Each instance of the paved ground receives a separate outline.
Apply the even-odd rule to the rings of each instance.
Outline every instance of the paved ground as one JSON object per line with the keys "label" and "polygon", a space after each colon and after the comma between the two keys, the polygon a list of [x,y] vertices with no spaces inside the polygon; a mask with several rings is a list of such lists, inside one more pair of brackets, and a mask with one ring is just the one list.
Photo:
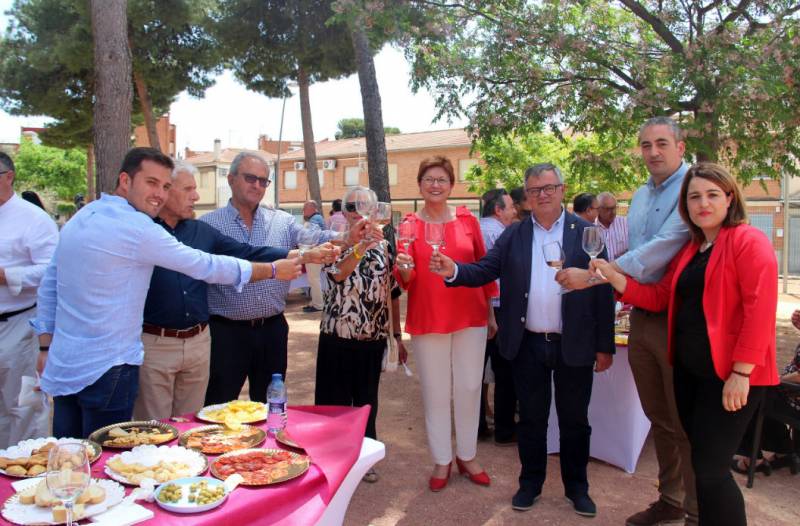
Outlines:
{"label": "paved ground", "polygon": [[[522,513],[511,510],[510,499],[515,491],[519,465],[516,448],[499,448],[488,442],[479,442],[478,457],[492,478],[492,485],[488,488],[475,486],[465,479],[454,476],[446,489],[436,495],[426,488],[432,462],[427,452],[420,386],[417,377],[408,378],[400,372],[384,374],[381,386],[378,426],[379,439],[386,444],[387,456],[377,467],[382,479],[374,484],[361,483],[352,501],[346,519],[346,525],[456,525],[460,526],[522,524],[561,525],[622,525],[627,516],[645,507],[656,496],[657,468],[652,442],[648,440],[634,476],[604,463],[592,461],[589,466],[590,492],[598,507],[598,516],[592,520],[577,516],[565,500],[559,476],[558,456],[550,456],[548,471],[549,476],[541,499],[531,511]],[[287,310],[290,327],[288,387],[291,405],[313,403],[314,370],[320,316],[300,312],[306,300],[296,292],[291,294]],[[795,526],[800,523],[800,475],[792,477],[785,468],[768,478],[758,474],[754,489],[744,489],[744,477],[737,476],[745,496],[750,524],[758,526]],[[782,295],[779,312],[779,364],[786,363],[800,336],[787,322],[794,307],[800,308],[800,281],[790,283],[790,291],[798,295]],[[416,371],[412,354],[409,365]]]}

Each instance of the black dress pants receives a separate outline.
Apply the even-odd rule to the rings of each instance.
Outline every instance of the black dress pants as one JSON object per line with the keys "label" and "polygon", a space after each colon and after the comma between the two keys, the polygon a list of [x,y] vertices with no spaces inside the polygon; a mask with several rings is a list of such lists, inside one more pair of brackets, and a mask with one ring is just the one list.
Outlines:
{"label": "black dress pants", "polygon": [[731,412],[725,410],[722,404],[722,391],[724,384],[718,377],[697,376],[677,362],[673,373],[677,410],[691,446],[692,465],[695,473],[699,520],[700,526],[743,526],[747,524],[743,496],[730,471],[731,459],[736,452],[749,423],[752,419],[765,393],[765,386],[750,387],[747,404],[739,411]]}
{"label": "black dress pants", "polygon": [[365,431],[365,437],[376,439],[376,419],[378,408],[378,396],[382,362],[386,340],[362,341],[342,338],[321,332],[319,340],[316,370],[315,397],[315,405],[337,405],[359,407],[369,404],[371,407]]}
{"label": "black dress pants", "polygon": [[593,378],[593,366],[573,367],[565,365],[561,356],[561,341],[546,341],[544,336],[526,331],[518,354],[512,362],[515,391],[520,404],[520,417],[517,427],[519,455],[521,463],[520,486],[540,493],[546,477],[547,457],[547,429],[551,400],[552,385],[555,385],[555,402],[560,432],[560,459],[561,475],[566,497],[575,497],[588,494],[587,466],[589,458],[591,428],[588,421],[588,406],[590,402]]}
{"label": "black dress pants", "polygon": [[238,399],[246,377],[249,382],[249,396],[252,401],[266,402],[266,391],[273,374],[282,374],[285,380],[287,361],[288,323],[282,313],[252,324],[246,321],[230,320],[217,316],[210,316],[211,352],[209,381],[205,401],[206,405],[223,403]]}

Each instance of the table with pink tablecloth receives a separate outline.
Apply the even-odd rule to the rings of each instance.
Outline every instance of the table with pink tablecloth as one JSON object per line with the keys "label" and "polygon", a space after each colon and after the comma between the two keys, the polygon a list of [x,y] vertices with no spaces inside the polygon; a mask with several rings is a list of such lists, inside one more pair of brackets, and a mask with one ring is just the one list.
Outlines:
{"label": "table with pink tablecloth", "polygon": [[[223,524],[242,525],[312,525],[318,521],[360,454],[369,407],[355,408],[332,406],[298,406],[289,408],[287,431],[297,443],[303,445],[312,462],[307,472],[298,478],[277,485],[252,487],[241,486],[234,491],[223,505],[213,510],[197,514],[175,514],[162,509],[154,503],[139,503],[155,512],[155,518],[141,524],[206,526]],[[104,472],[105,461],[120,451],[105,448],[101,458],[92,465],[92,477],[107,478]],[[0,476],[0,503],[13,494],[10,477]],[[172,423],[180,432],[206,424],[193,418],[187,423]],[[261,447],[268,448],[280,447],[271,436]],[[217,457],[208,455],[209,464]],[[1,517],[0,524],[10,524]],[[178,445],[176,441],[164,445]],[[267,429],[265,423],[258,426]]]}

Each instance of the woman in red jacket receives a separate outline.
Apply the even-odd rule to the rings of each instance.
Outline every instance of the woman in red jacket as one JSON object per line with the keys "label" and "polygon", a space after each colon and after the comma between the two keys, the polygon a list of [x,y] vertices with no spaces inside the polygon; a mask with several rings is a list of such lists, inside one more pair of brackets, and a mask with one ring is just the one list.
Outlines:
{"label": "woman in red jacket", "polygon": [[475,262],[486,253],[478,220],[464,207],[451,207],[447,201],[456,180],[452,164],[445,157],[432,157],[421,162],[417,179],[425,205],[412,217],[416,226],[416,238],[407,252],[397,255],[397,275],[402,287],[409,289],[405,332],[410,333],[421,382],[428,442],[435,465],[429,483],[431,491],[440,491],[447,485],[452,459],[451,430],[451,397],[453,401],[456,442],[456,461],[459,471],[476,484],[489,486],[491,480],[476,460],[480,401],[490,296],[498,294],[494,282],[482,288],[446,287],[442,279],[428,269],[433,248],[426,243],[425,227],[426,223],[440,223],[444,229],[444,243],[440,249],[458,261]]}
{"label": "woman in red jacket", "polygon": [[698,163],[691,167],[684,178],[678,205],[681,216],[690,229],[693,237],[671,262],[662,280],[658,284],[644,285],[618,272],[613,265],[601,260],[594,261],[593,270],[601,272],[622,296],[621,300],[654,312],[668,310],[669,336],[669,355],[674,367],[674,387],[678,411],[692,448],[692,464],[695,471],[700,525],[746,525],[746,517],[742,495],[729,470],[732,457],[768,386],[778,383],[775,348],[775,321],[777,302],[777,263],[771,243],[759,229],[748,225],[744,202],[736,182],[723,167],[710,163]]}

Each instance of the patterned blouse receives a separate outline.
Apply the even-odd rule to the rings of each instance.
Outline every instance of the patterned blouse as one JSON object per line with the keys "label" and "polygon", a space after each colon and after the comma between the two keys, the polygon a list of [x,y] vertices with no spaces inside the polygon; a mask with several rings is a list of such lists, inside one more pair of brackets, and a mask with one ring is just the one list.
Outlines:
{"label": "patterned blouse", "polygon": [[[374,341],[389,338],[389,328],[387,302],[389,301],[389,285],[392,290],[391,298],[400,296],[400,290],[391,272],[391,260],[387,264],[385,252],[378,246],[367,251],[351,274],[341,282],[336,282],[328,272],[324,272],[329,287],[324,294],[325,301],[320,331],[347,339]],[[346,257],[346,252],[341,255],[337,263]]]}

